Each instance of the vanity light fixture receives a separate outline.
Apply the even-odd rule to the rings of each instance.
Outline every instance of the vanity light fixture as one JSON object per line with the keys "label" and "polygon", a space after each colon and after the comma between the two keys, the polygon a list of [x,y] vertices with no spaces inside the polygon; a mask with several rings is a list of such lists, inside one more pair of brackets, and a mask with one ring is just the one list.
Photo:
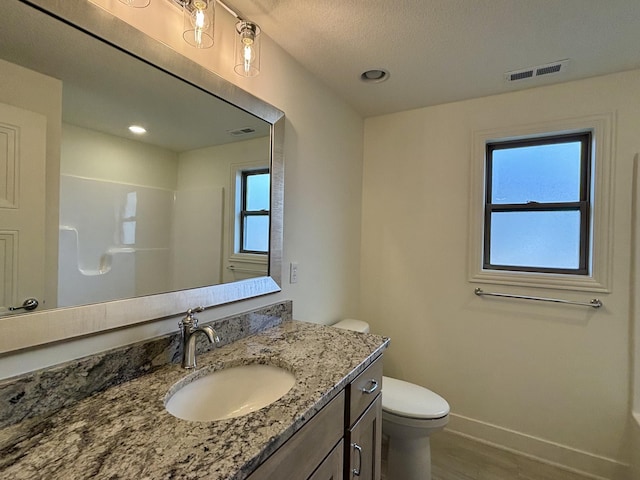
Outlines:
{"label": "vanity light fixture", "polygon": [[260,47],[259,36],[261,32],[260,27],[255,23],[248,21],[240,20],[236,25],[237,34],[235,44],[235,64],[234,71],[239,75],[249,77],[258,75],[260,70]]}
{"label": "vanity light fixture", "polygon": [[141,135],[146,133],[147,132],[145,128],[141,126],[137,125],[132,125],[128,127],[128,128],[130,132],[135,134],[137,135]]}
{"label": "vanity light fixture", "polygon": [[[211,48],[214,43],[215,3],[217,3],[238,20],[236,27],[237,35],[235,41],[234,70],[238,75],[249,77],[258,75],[260,71],[260,27],[255,23],[245,19],[221,0],[167,0],[183,9],[183,38],[188,44],[197,48]],[[119,0],[120,2],[133,7],[145,7],[149,5],[151,0]]]}
{"label": "vanity light fixture", "polygon": [[215,14],[215,0],[191,0],[183,2],[183,38],[189,44],[197,48],[210,48],[214,43],[213,33]]}

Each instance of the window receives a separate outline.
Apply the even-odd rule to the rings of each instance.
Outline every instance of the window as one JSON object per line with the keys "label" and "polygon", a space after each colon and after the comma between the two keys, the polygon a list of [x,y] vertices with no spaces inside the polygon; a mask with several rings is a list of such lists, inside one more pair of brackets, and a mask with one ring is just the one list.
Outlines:
{"label": "window", "polygon": [[468,255],[470,282],[609,293],[612,276],[612,201],[614,161],[615,115],[610,112],[579,117],[515,125],[495,129],[474,131],[471,161],[471,176]]}
{"label": "window", "polygon": [[242,170],[241,181],[240,233],[240,253],[267,254],[269,248],[270,178],[269,169]]}
{"label": "window", "polygon": [[590,211],[591,133],[552,136],[523,140],[486,143],[486,184],[483,267],[487,269],[587,275],[589,271],[590,253]]}

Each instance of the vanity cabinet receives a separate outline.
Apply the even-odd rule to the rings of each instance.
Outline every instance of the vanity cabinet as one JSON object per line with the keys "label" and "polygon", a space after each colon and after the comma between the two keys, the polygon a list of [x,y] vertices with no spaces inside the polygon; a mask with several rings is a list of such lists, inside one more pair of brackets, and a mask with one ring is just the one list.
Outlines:
{"label": "vanity cabinet", "polygon": [[366,369],[328,404],[249,476],[247,480],[380,480],[381,470],[381,421],[382,356]]}
{"label": "vanity cabinet", "polygon": [[346,421],[345,440],[345,458],[344,479],[349,480],[380,480],[381,476],[382,405],[382,358],[380,357],[356,378],[347,388],[347,403],[348,407],[345,416]]}

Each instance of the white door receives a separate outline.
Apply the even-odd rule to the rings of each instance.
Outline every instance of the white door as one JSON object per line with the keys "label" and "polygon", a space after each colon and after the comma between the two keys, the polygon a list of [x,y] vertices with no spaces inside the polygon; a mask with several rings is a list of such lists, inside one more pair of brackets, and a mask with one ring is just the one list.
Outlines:
{"label": "white door", "polygon": [[[9,306],[20,306],[28,298],[36,298],[40,301],[44,294],[45,198],[46,116],[9,105],[0,103],[0,315],[6,314]],[[20,309],[16,313],[25,311]]]}

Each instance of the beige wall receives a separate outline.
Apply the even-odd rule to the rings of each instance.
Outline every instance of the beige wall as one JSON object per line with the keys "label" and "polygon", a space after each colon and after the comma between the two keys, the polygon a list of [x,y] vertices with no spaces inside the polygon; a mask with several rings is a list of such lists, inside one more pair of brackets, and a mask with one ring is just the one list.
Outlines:
{"label": "beige wall", "polygon": [[[100,0],[95,2],[179,51],[188,55],[214,72],[284,111],[286,116],[284,155],[285,161],[283,292],[210,310],[198,316],[202,322],[284,300],[294,300],[294,317],[318,323],[331,323],[346,315],[357,315],[360,230],[361,176],[363,119],[269,39],[267,31],[263,36],[262,55],[262,71],[258,77],[246,79],[233,74],[234,19],[220,8],[216,15],[216,45],[213,49],[200,51],[191,48],[182,41],[179,31],[182,21],[179,11],[167,2],[154,1],[147,9],[128,8],[116,0]],[[0,378],[6,377],[73,358],[177,330],[178,319],[170,318],[87,338],[4,356],[0,365]],[[288,284],[288,264],[292,261],[299,262],[299,281],[295,284]]]}
{"label": "beige wall", "polygon": [[[386,373],[430,387],[445,397],[452,405],[452,429],[609,478],[618,474],[629,460],[630,363],[629,356],[630,309],[631,197],[633,158],[640,149],[640,70],[620,74],[370,118],[365,121],[361,289],[361,317],[371,323],[373,331],[393,338],[385,363]],[[479,284],[467,282],[472,136],[476,131],[614,113],[613,224],[613,275],[611,293],[598,293],[605,306],[602,310],[474,297],[473,288],[589,301],[595,294]]]}

